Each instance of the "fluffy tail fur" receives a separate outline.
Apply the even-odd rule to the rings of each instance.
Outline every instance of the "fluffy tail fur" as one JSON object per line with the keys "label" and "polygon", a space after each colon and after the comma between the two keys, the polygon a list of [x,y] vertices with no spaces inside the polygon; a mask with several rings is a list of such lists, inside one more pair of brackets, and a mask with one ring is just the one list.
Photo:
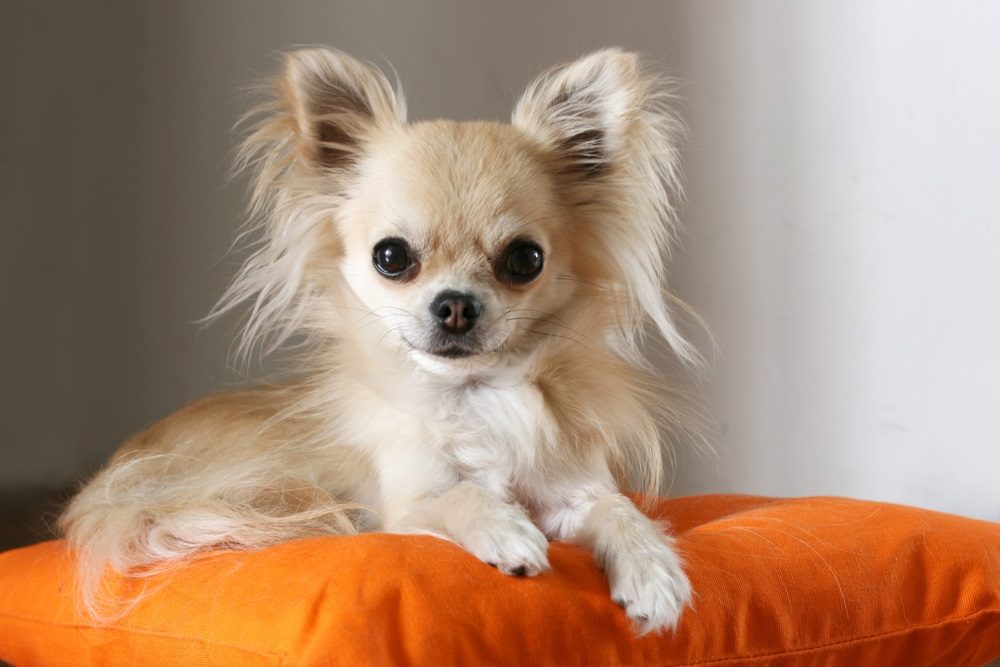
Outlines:
{"label": "fluffy tail fur", "polygon": [[[358,505],[341,501],[323,489],[337,488],[335,480],[317,478],[308,462],[318,454],[307,438],[294,445],[294,419],[262,419],[255,413],[267,399],[265,392],[243,392],[199,401],[135,438],[73,499],[59,520],[59,528],[77,555],[80,595],[85,610],[98,620],[107,621],[123,615],[145,594],[141,587],[138,593],[121,593],[107,574],[118,573],[140,581],[169,570],[182,562],[210,549],[252,550],[303,536],[354,533],[363,519]],[[357,470],[357,466],[345,460],[341,466],[328,466],[325,471]],[[332,463],[349,452],[329,452]],[[227,455],[238,448],[241,455]],[[228,413],[230,420],[217,418]]]}

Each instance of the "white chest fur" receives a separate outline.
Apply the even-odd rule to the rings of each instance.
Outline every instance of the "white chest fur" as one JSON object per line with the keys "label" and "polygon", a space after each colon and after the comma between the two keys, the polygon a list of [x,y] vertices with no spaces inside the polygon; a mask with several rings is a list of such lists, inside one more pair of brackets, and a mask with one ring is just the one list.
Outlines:
{"label": "white chest fur", "polygon": [[495,488],[509,485],[535,467],[542,449],[553,440],[555,428],[541,392],[534,384],[524,381],[506,384],[490,384],[479,380],[441,388],[433,405],[428,405],[428,425],[435,448],[442,453],[457,467],[459,475]]}

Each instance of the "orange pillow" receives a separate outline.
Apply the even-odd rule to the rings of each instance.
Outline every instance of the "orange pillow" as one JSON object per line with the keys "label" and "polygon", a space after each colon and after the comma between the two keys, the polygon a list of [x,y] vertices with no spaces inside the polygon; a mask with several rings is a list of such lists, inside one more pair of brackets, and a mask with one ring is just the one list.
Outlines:
{"label": "orange pillow", "polygon": [[158,581],[159,587],[123,621],[97,628],[77,613],[73,596],[72,559],[61,542],[49,542],[0,554],[0,658],[16,665],[373,665],[733,665],[978,665],[1000,655],[1000,525],[901,506],[834,498],[777,499],[706,495],[659,502],[652,512],[673,522],[696,594],[694,608],[687,611],[675,635],[634,638],[623,612],[609,599],[607,583],[586,551],[560,542],[551,546],[552,571],[536,578],[508,578],[449,543],[429,537],[374,534],[301,540],[254,553],[223,553],[196,562]]}

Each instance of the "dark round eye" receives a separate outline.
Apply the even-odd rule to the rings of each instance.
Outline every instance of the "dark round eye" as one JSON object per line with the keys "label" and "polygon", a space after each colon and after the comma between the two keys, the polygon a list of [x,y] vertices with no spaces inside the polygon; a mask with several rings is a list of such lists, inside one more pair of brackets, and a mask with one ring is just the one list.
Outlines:
{"label": "dark round eye", "polygon": [[532,281],[541,273],[544,263],[544,253],[538,245],[530,241],[515,241],[504,251],[498,268],[502,278],[510,282],[522,284]]}
{"label": "dark round eye", "polygon": [[398,279],[409,273],[415,267],[415,262],[405,241],[401,239],[389,238],[379,242],[373,249],[373,263],[378,272],[387,278]]}

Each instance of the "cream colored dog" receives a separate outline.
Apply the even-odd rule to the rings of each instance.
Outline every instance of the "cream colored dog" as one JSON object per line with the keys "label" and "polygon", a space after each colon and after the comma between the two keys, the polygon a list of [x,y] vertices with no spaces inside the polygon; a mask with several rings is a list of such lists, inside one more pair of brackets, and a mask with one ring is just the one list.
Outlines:
{"label": "cream colored dog", "polygon": [[672,229],[677,178],[676,121],[662,106],[663,93],[629,53],[606,49],[550,71],[533,83],[516,106],[512,123],[406,122],[404,100],[379,71],[334,50],[312,49],[289,53],[241,155],[256,177],[251,202],[259,243],[218,309],[251,303],[243,347],[272,349],[294,336],[302,352],[299,376],[282,383],[196,401],[131,439],[70,504],[60,523],[79,555],[84,598],[92,614],[107,615],[99,587],[106,566],[139,578],[211,548],[251,549],[307,535],[373,530],[428,533],[450,540],[506,574],[536,576],[548,570],[547,539],[570,540],[591,548],[609,578],[612,595],[643,632],[673,628],[692,593],[671,540],[620,491],[627,486],[656,491],[664,464],[657,416],[676,432],[692,429],[692,411],[680,392],[656,381],[639,348],[648,321],[681,361],[696,362],[698,356],[679,334],[663,301],[664,258]]}

